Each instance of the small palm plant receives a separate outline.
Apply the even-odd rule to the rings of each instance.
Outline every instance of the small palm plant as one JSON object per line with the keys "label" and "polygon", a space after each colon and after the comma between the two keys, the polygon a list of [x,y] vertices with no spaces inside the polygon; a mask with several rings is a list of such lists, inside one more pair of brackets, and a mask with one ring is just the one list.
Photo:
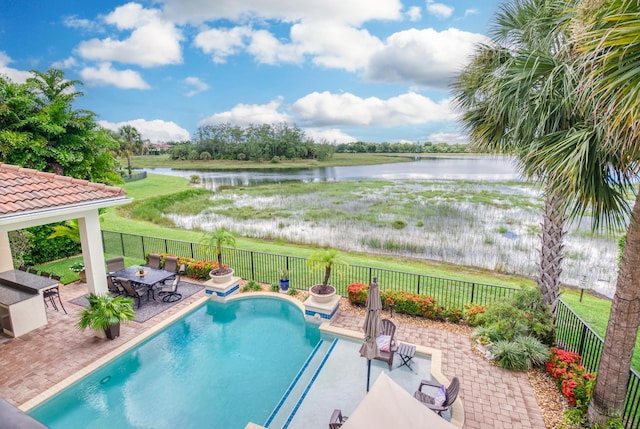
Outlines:
{"label": "small palm plant", "polygon": [[121,322],[126,322],[134,319],[135,315],[135,311],[133,308],[133,299],[121,296],[112,297],[110,294],[101,295],[90,293],[87,298],[89,305],[81,311],[77,327],[82,330],[89,328],[98,331],[107,331],[107,336],[112,339],[108,332],[111,327],[118,327],[115,336],[119,336],[119,326]]}
{"label": "small palm plant", "polygon": [[208,247],[210,247],[215,255],[218,263],[218,268],[211,271],[217,275],[221,275],[229,273],[231,269],[223,266],[223,253],[229,250],[224,246],[234,248],[236,243],[235,238],[229,231],[222,227],[220,227],[206,234],[203,238],[201,242]]}
{"label": "small palm plant", "polygon": [[321,295],[333,293],[333,287],[328,284],[333,268],[347,267],[348,265],[343,259],[341,254],[336,249],[321,249],[314,252],[307,261],[307,265],[311,267],[311,269],[324,269],[325,272],[322,284],[314,286],[314,292]]}

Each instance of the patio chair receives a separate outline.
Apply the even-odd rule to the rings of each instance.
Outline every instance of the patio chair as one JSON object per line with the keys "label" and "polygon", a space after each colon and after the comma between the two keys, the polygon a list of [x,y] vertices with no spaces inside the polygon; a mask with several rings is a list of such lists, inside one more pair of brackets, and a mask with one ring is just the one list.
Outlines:
{"label": "patio chair", "polygon": [[117,257],[109,259],[106,261],[107,267],[107,271],[111,273],[114,272],[120,271],[125,269],[124,257],[120,256],[122,257]]}
{"label": "patio chair", "polygon": [[340,409],[335,409],[332,414],[329,423],[329,429],[339,429],[348,418],[347,416],[343,416]]}
{"label": "patio chair", "polygon": [[[423,404],[438,414],[449,409],[457,398],[459,391],[459,379],[454,376],[449,386],[445,390],[444,386],[439,383],[429,380],[422,380],[417,391],[415,392],[414,397],[420,401]],[[421,391],[426,385],[438,389],[437,393],[433,397]]]}
{"label": "patio chair", "polygon": [[[59,291],[60,283],[53,288],[48,289],[43,292],[43,298],[46,304],[48,298],[53,307],[56,311],[59,311],[57,306],[55,302],[55,298],[57,297],[60,304],[66,315],[68,314],[62,302]],[[61,277],[57,275],[52,273],[49,277],[54,280],[60,282]]]}
{"label": "patio chair", "polygon": [[49,278],[51,277],[51,273],[50,273],[46,271],[41,271],[40,274],[40,276],[44,277]]}
{"label": "patio chair", "polygon": [[27,266],[23,265],[25,264],[20,264],[20,267],[19,265],[18,270],[26,272],[27,270]]}
{"label": "patio chair", "polygon": [[173,256],[167,256],[165,259],[164,271],[168,271],[176,273],[177,267],[178,258]]}
{"label": "patio chair", "polygon": [[174,302],[178,301],[182,299],[182,295],[176,291],[180,281],[180,276],[178,275],[173,279],[172,283],[168,285],[163,283],[158,289],[158,296],[163,295],[162,302]]}
{"label": "patio chair", "polygon": [[110,292],[114,295],[124,295],[124,289],[122,286],[113,276],[107,275],[107,283],[109,291]]}
{"label": "patio chair", "polygon": [[158,254],[154,253],[150,253],[148,258],[148,262],[147,266],[150,268],[155,269],[160,269],[160,264],[161,256]]}
{"label": "patio chair", "polygon": [[40,272],[36,269],[32,267],[28,267],[27,270],[27,272],[33,274],[38,275],[39,273]]}
{"label": "patio chair", "polygon": [[137,308],[140,308],[141,304],[141,297],[148,293],[148,288],[146,287],[134,288],[130,280],[122,277],[116,277],[115,280],[122,286],[125,296],[132,297],[137,303]]}
{"label": "patio chair", "polygon": [[396,345],[394,337],[396,329],[396,325],[388,319],[382,319],[382,330],[381,335],[386,335],[390,336],[390,346],[389,351],[384,351],[380,350],[380,355],[374,359],[388,363],[389,370],[392,370],[393,362],[393,358],[395,353]]}

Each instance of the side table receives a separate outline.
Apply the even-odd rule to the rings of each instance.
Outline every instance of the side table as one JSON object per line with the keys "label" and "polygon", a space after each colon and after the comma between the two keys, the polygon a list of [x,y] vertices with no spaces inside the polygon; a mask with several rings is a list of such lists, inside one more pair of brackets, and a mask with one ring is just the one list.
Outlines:
{"label": "side table", "polygon": [[411,362],[415,354],[416,350],[416,346],[411,344],[404,343],[400,342],[398,348],[396,351],[401,358],[402,362],[399,367],[406,365],[412,372],[413,370],[411,367]]}

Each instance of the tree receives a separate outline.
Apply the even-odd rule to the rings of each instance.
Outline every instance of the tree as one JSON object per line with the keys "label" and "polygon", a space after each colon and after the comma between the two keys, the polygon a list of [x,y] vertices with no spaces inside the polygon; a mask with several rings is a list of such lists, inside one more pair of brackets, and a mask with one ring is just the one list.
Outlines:
{"label": "tree", "polygon": [[[640,6],[636,0],[596,0],[581,3],[581,19],[576,24],[578,31],[577,48],[580,54],[577,62],[587,66],[580,85],[584,101],[593,104],[596,119],[605,126],[605,143],[600,150],[617,154],[620,159],[619,163],[609,165],[607,169],[615,179],[623,183],[631,175],[637,174],[640,155],[639,138],[640,110]],[[590,422],[604,425],[608,419],[622,414],[625,400],[631,362],[640,320],[640,226],[640,195],[634,182],[633,188],[636,194],[627,233],[601,359],[598,370],[598,375],[588,413]]]}
{"label": "tree", "polygon": [[568,138],[571,129],[580,118],[573,114],[576,98],[568,96],[563,89],[570,75],[567,65],[572,63],[566,45],[567,35],[558,23],[562,17],[561,13],[571,4],[569,0],[519,0],[502,5],[494,20],[491,43],[479,45],[471,62],[458,78],[454,88],[457,103],[464,112],[462,121],[469,132],[473,144],[482,151],[515,155],[520,168],[527,177],[543,182],[545,189],[545,203],[537,283],[543,295],[543,301],[555,311],[558,301],[566,216],[562,199],[553,185],[557,178],[542,163],[532,166],[531,157],[536,140],[553,134],[557,139]]}
{"label": "tree", "polygon": [[120,141],[120,146],[119,153],[123,156],[127,156],[127,162],[128,174],[132,175],[131,156],[136,152],[138,147],[141,147],[142,143],[141,137],[137,129],[130,125],[125,125],[119,128],[118,133],[121,138]]}

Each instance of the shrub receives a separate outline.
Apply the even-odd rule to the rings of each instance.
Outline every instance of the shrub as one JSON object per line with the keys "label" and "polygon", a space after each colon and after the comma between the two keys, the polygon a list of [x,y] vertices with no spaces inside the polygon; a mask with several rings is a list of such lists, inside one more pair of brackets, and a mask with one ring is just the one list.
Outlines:
{"label": "shrub", "polygon": [[525,350],[518,342],[502,340],[495,343],[492,350],[495,359],[501,367],[514,370],[521,370],[528,369],[529,367]]}
{"label": "shrub", "polygon": [[[209,260],[197,260],[192,258],[182,257],[178,257],[178,266],[185,264],[186,275],[195,279],[205,280],[209,278],[209,272],[214,269],[218,268],[218,264],[217,261]],[[175,256],[168,253],[159,253],[161,257],[161,263],[163,266],[166,256]],[[148,253],[147,255],[147,263],[148,261]]]}
{"label": "shrub", "polygon": [[256,282],[252,280],[253,281],[249,281],[243,288],[243,292],[254,291],[261,291],[262,289],[261,285]]}
{"label": "shrub", "polygon": [[482,344],[487,345],[485,344],[496,342],[501,339],[500,335],[494,326],[490,325],[485,326],[480,326],[474,329],[470,337],[475,340],[479,340]]}
{"label": "shrub", "polygon": [[200,153],[199,158],[201,160],[211,160],[212,156],[209,152],[205,151],[204,151]]}
{"label": "shrub", "polygon": [[545,364],[547,360],[549,353],[549,348],[538,339],[535,337],[529,335],[517,337],[515,341],[521,345],[525,351],[529,360],[531,366],[541,366]]}
{"label": "shrub", "polygon": [[279,292],[280,288],[279,284],[275,283],[271,284],[270,288],[272,292]]}
{"label": "shrub", "polygon": [[523,321],[526,325],[527,331],[545,344],[550,345],[554,344],[555,340],[555,327],[552,317],[551,309],[542,302],[542,293],[537,289],[525,289],[514,294],[510,301],[514,306],[524,312],[524,319]]}
{"label": "shrub", "polygon": [[567,400],[571,406],[576,407],[586,415],[588,405],[596,378],[595,374],[587,372],[585,367],[581,363],[582,357],[576,353],[562,350],[555,347],[550,348],[549,359],[546,365],[546,370],[554,379],[558,388],[562,394]]}
{"label": "shrub", "polygon": [[408,225],[407,222],[401,219],[395,219],[391,224],[393,228],[398,229],[398,230],[403,229]]}
{"label": "shrub", "polygon": [[274,156],[271,160],[270,162],[273,163],[280,163],[280,161],[281,161],[279,156]]}
{"label": "shrub", "polygon": [[525,322],[525,313],[514,306],[510,303],[506,302],[497,302],[487,306],[485,313],[485,325],[493,327],[495,331],[499,334],[500,340],[505,340],[509,341],[513,340],[516,336],[527,333],[527,326]]}
{"label": "shrub", "polygon": [[465,304],[464,309],[463,315],[467,325],[471,327],[475,327],[484,324],[485,318],[485,307],[481,305],[477,304]]}
{"label": "shrub", "polygon": [[195,174],[190,176],[190,183],[195,184],[199,184],[201,180],[201,177],[199,175]]}
{"label": "shrub", "polygon": [[292,287],[290,287],[287,293],[288,295],[292,296],[296,296],[298,292],[296,288]]}
{"label": "shrub", "polygon": [[238,153],[236,157],[237,160],[242,161],[246,159],[246,155],[243,153]]}
{"label": "shrub", "polygon": [[348,285],[347,290],[348,297],[349,301],[352,305],[361,306],[365,306],[368,294],[369,286],[363,283],[355,282]]}

